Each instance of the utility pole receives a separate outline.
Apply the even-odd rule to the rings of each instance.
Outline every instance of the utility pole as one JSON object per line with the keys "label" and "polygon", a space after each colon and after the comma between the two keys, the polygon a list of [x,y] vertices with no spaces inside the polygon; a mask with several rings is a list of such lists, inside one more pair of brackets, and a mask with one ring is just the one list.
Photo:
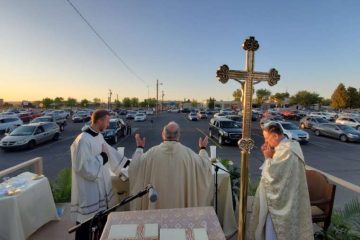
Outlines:
{"label": "utility pole", "polygon": [[159,85],[159,81],[157,78],[156,89],[156,116],[158,116],[158,91]]}
{"label": "utility pole", "polygon": [[162,97],[161,110],[163,111],[164,97],[164,90],[162,90]]}
{"label": "utility pole", "polygon": [[158,115],[159,109],[159,98],[158,100],[159,96],[159,85],[163,85],[163,83],[159,83],[159,80],[157,80],[156,87],[156,116]]}
{"label": "utility pole", "polygon": [[108,104],[108,108],[110,111],[111,107],[111,99],[112,93],[111,89],[109,89],[109,93]]}

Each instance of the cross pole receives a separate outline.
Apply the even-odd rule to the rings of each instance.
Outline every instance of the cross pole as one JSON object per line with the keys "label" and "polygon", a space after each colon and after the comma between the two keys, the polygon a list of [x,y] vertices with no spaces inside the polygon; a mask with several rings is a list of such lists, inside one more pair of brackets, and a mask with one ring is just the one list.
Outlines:
{"label": "cross pole", "polygon": [[251,149],[254,147],[254,142],[251,138],[252,99],[253,91],[253,85],[266,80],[270,86],[274,86],[280,79],[280,76],[277,70],[273,68],[268,72],[254,72],[254,60],[255,52],[259,47],[257,40],[251,36],[242,44],[242,48],[246,51],[245,71],[232,70],[231,71],[227,65],[222,65],[217,71],[217,77],[220,82],[225,84],[230,78],[242,84],[243,92],[243,117],[242,130],[243,128],[242,137],[238,143],[241,153],[241,168],[240,181],[239,214],[239,227],[238,240],[245,240],[245,228],[246,224],[247,202],[248,180],[248,163]]}

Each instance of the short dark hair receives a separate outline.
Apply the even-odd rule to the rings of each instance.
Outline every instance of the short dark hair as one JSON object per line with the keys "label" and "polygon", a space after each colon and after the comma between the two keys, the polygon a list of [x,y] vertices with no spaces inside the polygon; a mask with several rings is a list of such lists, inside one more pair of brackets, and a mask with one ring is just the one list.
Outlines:
{"label": "short dark hair", "polygon": [[98,109],[94,111],[91,116],[91,123],[93,124],[95,123],[100,119],[104,118],[106,116],[110,116],[110,114],[107,110],[103,109]]}
{"label": "short dark hair", "polygon": [[263,129],[263,130],[268,132],[270,133],[274,133],[278,135],[282,135],[283,133],[283,131],[279,123],[273,122],[266,124],[265,125]]}

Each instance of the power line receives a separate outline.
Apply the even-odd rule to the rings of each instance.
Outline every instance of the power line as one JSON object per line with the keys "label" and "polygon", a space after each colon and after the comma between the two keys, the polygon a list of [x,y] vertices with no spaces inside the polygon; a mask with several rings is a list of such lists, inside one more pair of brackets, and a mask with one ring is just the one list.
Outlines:
{"label": "power line", "polygon": [[127,64],[107,42],[96,30],[90,23],[81,13],[77,7],[69,0],[66,0],[73,9],[82,19],[88,26],[93,32],[102,42],[108,49],[124,66],[127,70],[131,73],[139,80],[145,84],[147,83]]}

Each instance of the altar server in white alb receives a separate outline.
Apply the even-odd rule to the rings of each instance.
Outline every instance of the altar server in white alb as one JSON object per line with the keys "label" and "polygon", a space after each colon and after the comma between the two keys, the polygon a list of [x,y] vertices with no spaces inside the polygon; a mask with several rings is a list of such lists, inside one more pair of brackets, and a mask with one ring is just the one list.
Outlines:
{"label": "altar server in white alb", "polygon": [[[127,160],[125,156],[119,153],[112,147],[106,143],[101,132],[105,130],[109,125],[110,116],[108,111],[104,110],[97,110],[92,114],[91,125],[80,134],[77,137],[71,146],[72,172],[71,212],[73,220],[80,223],[93,216],[98,212],[109,208],[116,204],[116,199],[112,190],[112,186],[110,170],[117,175],[120,175],[120,171]],[[76,239],[86,239],[87,230],[84,226],[83,232],[77,230]]]}

